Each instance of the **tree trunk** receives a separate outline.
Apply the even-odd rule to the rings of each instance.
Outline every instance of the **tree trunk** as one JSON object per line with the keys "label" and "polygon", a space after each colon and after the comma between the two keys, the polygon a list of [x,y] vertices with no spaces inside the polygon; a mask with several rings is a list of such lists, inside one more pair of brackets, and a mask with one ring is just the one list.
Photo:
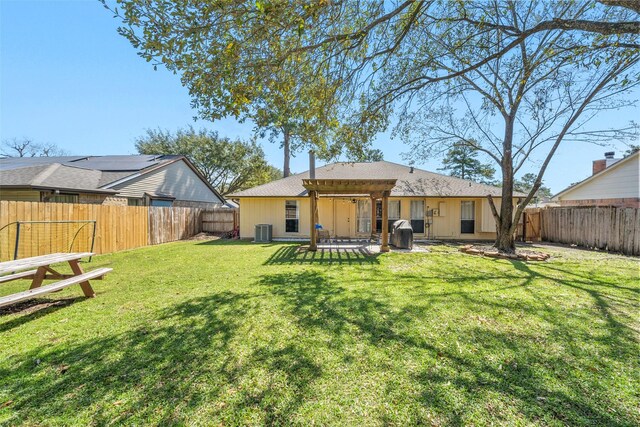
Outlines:
{"label": "tree trunk", "polygon": [[288,129],[284,129],[283,133],[284,137],[283,146],[284,154],[283,177],[287,177],[291,175],[290,168],[290,134]]}
{"label": "tree trunk", "polygon": [[512,150],[513,128],[513,118],[508,118],[505,124],[505,135],[503,143],[502,176],[502,194],[500,214],[500,221],[496,228],[497,235],[494,246],[501,252],[511,253],[515,253],[515,240],[513,234],[513,165]]}

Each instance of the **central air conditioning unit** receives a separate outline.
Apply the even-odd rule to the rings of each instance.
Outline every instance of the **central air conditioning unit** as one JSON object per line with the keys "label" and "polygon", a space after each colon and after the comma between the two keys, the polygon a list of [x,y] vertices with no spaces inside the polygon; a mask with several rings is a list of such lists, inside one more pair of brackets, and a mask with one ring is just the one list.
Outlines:
{"label": "central air conditioning unit", "polygon": [[272,224],[255,224],[255,243],[268,243],[272,241]]}

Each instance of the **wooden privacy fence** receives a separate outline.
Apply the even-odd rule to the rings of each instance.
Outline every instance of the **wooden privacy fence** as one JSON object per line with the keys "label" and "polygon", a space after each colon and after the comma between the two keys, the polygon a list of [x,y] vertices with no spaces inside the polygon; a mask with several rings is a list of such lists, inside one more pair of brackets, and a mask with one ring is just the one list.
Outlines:
{"label": "wooden privacy fence", "polygon": [[209,232],[226,232],[235,229],[239,223],[239,209],[217,208],[216,209],[204,211],[202,213],[202,231]]}
{"label": "wooden privacy fence", "polygon": [[203,210],[199,208],[165,207],[148,207],[149,223],[148,243],[151,245],[185,239],[190,237],[200,232],[200,218]]}
{"label": "wooden privacy fence", "polygon": [[0,261],[26,257],[58,252],[72,252],[91,251],[101,254],[188,238],[203,230],[202,221],[203,216],[216,225],[216,231],[231,231],[237,224],[236,217],[233,209],[224,209],[204,210],[200,208],[128,206],[30,202],[0,201]]}
{"label": "wooden privacy fence", "polygon": [[[555,207],[525,211],[527,223],[533,225],[539,224],[539,230],[531,230],[532,234],[538,233],[543,241],[573,244],[589,248],[603,249],[623,253],[629,255],[640,255],[640,209],[634,208],[599,207]],[[527,233],[531,232],[527,228]]]}

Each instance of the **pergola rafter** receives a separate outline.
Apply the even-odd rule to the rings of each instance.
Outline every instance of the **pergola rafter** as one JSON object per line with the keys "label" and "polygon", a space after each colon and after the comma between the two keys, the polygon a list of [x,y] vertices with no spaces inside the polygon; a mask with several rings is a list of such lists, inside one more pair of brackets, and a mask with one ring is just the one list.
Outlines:
{"label": "pergola rafter", "polygon": [[375,213],[375,201],[382,198],[382,239],[380,252],[389,252],[388,237],[388,198],[391,191],[396,185],[396,179],[303,179],[303,186],[308,192],[310,199],[310,210],[311,242],[309,248],[310,251],[317,251],[317,232],[316,225],[318,222],[318,205],[317,200],[320,194],[369,194],[372,205],[372,221],[371,225],[372,233],[374,237]]}

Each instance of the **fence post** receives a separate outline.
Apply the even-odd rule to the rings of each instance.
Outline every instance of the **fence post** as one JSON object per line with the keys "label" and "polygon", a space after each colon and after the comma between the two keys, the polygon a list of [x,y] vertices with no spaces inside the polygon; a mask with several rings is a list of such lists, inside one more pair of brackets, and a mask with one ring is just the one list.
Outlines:
{"label": "fence post", "polygon": [[[95,241],[96,227],[96,222],[94,219],[93,224],[93,231],[91,245],[90,252],[93,253]],[[90,256],[89,261],[90,263],[92,260],[92,256]]]}
{"label": "fence post", "polygon": [[19,239],[20,235],[20,221],[18,221],[16,222],[17,226],[16,235],[14,251],[14,260],[16,260],[18,256]]}

